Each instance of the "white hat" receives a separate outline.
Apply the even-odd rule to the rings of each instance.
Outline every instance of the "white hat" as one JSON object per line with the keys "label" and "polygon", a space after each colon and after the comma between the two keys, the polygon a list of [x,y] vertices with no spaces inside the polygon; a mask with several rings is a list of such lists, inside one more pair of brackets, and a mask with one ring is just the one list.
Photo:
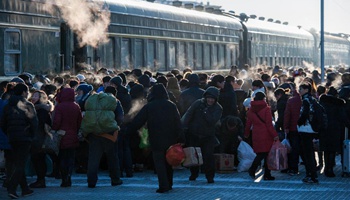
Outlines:
{"label": "white hat", "polygon": [[79,74],[75,76],[80,80],[78,81],[84,81],[85,80],[85,76],[81,74]]}

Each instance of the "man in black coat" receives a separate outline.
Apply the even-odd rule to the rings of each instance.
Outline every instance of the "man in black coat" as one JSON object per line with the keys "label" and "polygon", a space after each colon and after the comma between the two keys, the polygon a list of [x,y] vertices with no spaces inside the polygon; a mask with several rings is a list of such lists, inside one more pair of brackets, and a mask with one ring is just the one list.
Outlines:
{"label": "man in black coat", "polygon": [[238,116],[237,101],[237,97],[235,92],[233,88],[233,84],[235,83],[235,77],[228,75],[230,76],[226,76],[225,81],[224,87],[220,92],[219,100],[218,101],[220,105],[221,105],[223,109],[222,118],[223,118],[229,115],[236,116]]}
{"label": "man in black coat", "polygon": [[1,127],[4,132],[8,135],[9,139],[12,149],[12,156],[14,164],[13,169],[11,170],[7,189],[9,197],[16,199],[19,197],[16,193],[17,186],[20,185],[22,190],[22,196],[26,196],[30,195],[34,192],[29,189],[26,179],[25,174],[25,164],[29,156],[30,149],[32,141],[38,128],[38,120],[34,105],[27,100],[29,92],[29,88],[25,84],[19,83],[14,87],[14,95],[10,96],[9,102],[4,108],[4,112],[1,121]]}
{"label": "man in black coat", "polygon": [[189,83],[189,88],[183,91],[180,95],[178,104],[179,106],[179,110],[182,117],[184,114],[194,101],[201,99],[205,91],[199,87],[199,81],[200,83],[199,76],[196,74],[191,74],[188,79]]}
{"label": "man in black coat", "polygon": [[173,181],[173,170],[166,160],[166,152],[169,147],[181,140],[183,140],[180,116],[175,104],[168,100],[168,94],[163,84],[155,84],[151,89],[148,98],[147,97],[148,102],[139,112],[128,127],[128,133],[134,133],[145,124],[147,123],[149,137],[150,147],[152,151],[155,168],[158,177],[159,187],[156,192],[159,193],[163,193],[172,189]]}

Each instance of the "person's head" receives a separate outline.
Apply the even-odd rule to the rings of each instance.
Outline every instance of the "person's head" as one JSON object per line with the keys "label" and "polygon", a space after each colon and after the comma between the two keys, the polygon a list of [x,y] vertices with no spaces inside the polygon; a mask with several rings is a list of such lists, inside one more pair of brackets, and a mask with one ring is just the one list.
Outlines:
{"label": "person's head", "polygon": [[34,104],[38,104],[40,103],[42,104],[46,104],[48,101],[48,97],[46,93],[42,90],[35,90],[32,94],[31,98],[31,102]]}
{"label": "person's head", "polygon": [[29,89],[28,86],[23,83],[17,83],[14,88],[14,95],[21,96],[25,98],[28,98],[29,93]]}
{"label": "person's head", "polygon": [[62,77],[58,76],[54,78],[54,84],[58,86],[59,86],[63,85],[64,81],[64,79]]}
{"label": "person's head", "polygon": [[109,81],[111,80],[111,76],[107,75],[108,76],[104,76],[102,79],[104,89],[105,88],[108,86],[109,86]]}
{"label": "person's head", "polygon": [[217,87],[211,86],[207,88],[203,95],[204,99],[205,99],[205,103],[209,106],[210,106],[214,105],[217,101],[220,93],[220,91]]}
{"label": "person's head", "polygon": [[77,80],[73,79],[69,81],[69,84],[70,88],[75,89],[79,84],[79,82]]}
{"label": "person's head", "polygon": [[224,76],[220,75],[217,75],[213,76],[213,77],[211,81],[211,86],[212,86],[216,87],[220,89],[224,88],[225,80]]}
{"label": "person's head", "polygon": [[168,84],[168,80],[163,74],[161,77],[160,75],[157,79],[157,83],[159,83],[163,84],[166,89]]}
{"label": "person's head", "polygon": [[261,80],[265,82],[267,82],[271,81],[271,76],[267,74],[265,74],[265,73],[261,75]]}
{"label": "person's head", "polygon": [[112,78],[111,78],[109,82],[109,85],[117,88],[117,87],[121,85],[123,81],[121,77],[120,76],[116,76]]}
{"label": "person's head", "polygon": [[226,127],[228,131],[235,131],[237,128],[237,120],[235,120],[235,117],[231,117],[231,116],[227,119],[226,123]]}
{"label": "person's head", "polygon": [[274,95],[277,100],[278,100],[284,95],[285,95],[286,92],[285,89],[281,88],[277,88],[274,92]]}
{"label": "person's head", "polygon": [[343,84],[350,84],[350,73],[349,72],[345,72],[347,73],[342,74],[341,79]]}
{"label": "person's head", "polygon": [[76,89],[77,96],[83,96],[89,93],[93,90],[93,86],[88,84],[80,84]]}
{"label": "person's head", "polygon": [[116,88],[112,86],[107,86],[105,89],[105,93],[109,93],[113,95],[114,96],[116,96],[117,92]]}
{"label": "person's head", "polygon": [[254,101],[257,101],[266,100],[266,96],[264,92],[259,92],[261,91],[258,92],[255,94]]}
{"label": "person's head", "polygon": [[320,86],[317,86],[317,90],[316,93],[317,91],[317,96],[321,96],[319,95],[326,93],[326,87],[322,85],[318,85]]}
{"label": "person's head", "polygon": [[254,80],[252,83],[252,87],[253,91],[257,89],[259,89],[263,87],[264,87],[264,85],[262,81],[263,80],[256,79],[258,80]]}
{"label": "person's head", "polygon": [[225,82],[232,85],[232,88],[236,82],[236,78],[233,76],[229,75],[225,77]]}
{"label": "person's head", "polygon": [[301,96],[305,94],[311,94],[311,84],[309,82],[306,82],[302,83],[299,87],[299,92]]}

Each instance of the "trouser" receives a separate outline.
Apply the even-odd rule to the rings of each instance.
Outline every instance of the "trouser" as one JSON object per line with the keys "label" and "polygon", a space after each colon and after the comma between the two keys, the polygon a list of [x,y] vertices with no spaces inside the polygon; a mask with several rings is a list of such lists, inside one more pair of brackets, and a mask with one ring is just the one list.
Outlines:
{"label": "trouser", "polygon": [[76,164],[79,169],[87,170],[88,156],[88,151],[89,145],[87,141],[80,141],[79,143],[79,147],[77,148],[76,155]]}
{"label": "trouser", "polygon": [[18,185],[20,185],[22,190],[23,191],[28,189],[28,185],[26,179],[25,172],[25,168],[26,162],[29,158],[29,151],[31,146],[31,142],[10,142],[12,148],[12,152],[13,164],[11,172],[10,170],[10,175],[8,178],[8,184],[7,191],[10,193],[15,193]]}
{"label": "trouser", "polygon": [[152,151],[152,152],[154,163],[155,168],[158,178],[159,189],[164,189],[166,190],[172,188],[173,182],[173,171],[172,166],[169,165],[166,160],[166,151]]}
{"label": "trouser", "polygon": [[268,152],[263,152],[259,153],[256,153],[256,156],[249,170],[249,172],[256,174],[255,173],[259,165],[261,165],[261,161],[264,160],[264,166],[263,164],[264,170],[264,175],[265,177],[269,177],[271,176],[271,172],[269,168],[268,170],[267,164],[267,160]]}
{"label": "trouser", "polygon": [[104,152],[106,154],[107,162],[108,163],[109,175],[111,179],[112,182],[118,181],[120,178],[120,171],[118,157],[118,152],[117,154],[118,147],[117,142],[113,142],[109,139],[91,134],[89,136],[89,148],[88,165],[87,180],[88,184],[96,185],[98,178],[98,176],[97,176],[101,158]]}
{"label": "trouser", "polygon": [[45,179],[46,171],[47,171],[46,160],[46,153],[42,152],[36,152],[31,155],[31,160],[33,164],[37,175],[37,179],[38,181],[43,180]]}
{"label": "trouser", "polygon": [[297,172],[299,171],[298,168],[299,163],[300,147],[300,136],[298,132],[296,131],[290,131],[287,136],[288,139],[291,146],[291,151],[288,155],[288,165],[290,170],[293,170]]}
{"label": "trouser", "polygon": [[121,129],[123,130],[119,131],[118,138],[118,153],[120,169],[121,171],[125,171],[128,174],[132,173],[132,160],[130,146],[130,140],[129,136],[126,135],[126,131],[125,129]]}
{"label": "trouser", "polygon": [[76,149],[72,148],[73,149],[60,149],[59,154],[60,166],[60,170],[62,178],[62,182],[70,182],[72,173],[74,168],[75,159],[75,155]]}
{"label": "trouser", "polygon": [[[202,148],[201,149],[201,150],[203,158],[203,169],[205,173],[207,180],[211,180],[214,179],[215,173],[215,167],[214,148],[215,148],[211,140],[207,139],[200,139],[197,144],[198,145],[193,145],[193,146]],[[194,167],[190,167],[191,175],[193,177],[198,177],[200,167],[198,166],[192,166]]]}
{"label": "trouser", "polygon": [[327,151],[324,152],[325,168],[325,172],[329,173],[333,173],[333,168],[335,161],[335,152]]}
{"label": "trouser", "polygon": [[306,169],[306,176],[310,176],[311,178],[315,178],[317,177],[316,170],[316,163],[314,150],[313,145],[314,134],[310,133],[304,133],[302,132],[300,133],[301,137],[301,145],[303,150],[305,167]]}

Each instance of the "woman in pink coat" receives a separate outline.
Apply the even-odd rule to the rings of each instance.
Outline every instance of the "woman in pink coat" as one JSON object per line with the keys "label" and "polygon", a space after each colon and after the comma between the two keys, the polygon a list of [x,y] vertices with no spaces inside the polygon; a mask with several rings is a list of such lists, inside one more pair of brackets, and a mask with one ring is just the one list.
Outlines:
{"label": "woman in pink coat", "polygon": [[271,173],[267,166],[267,157],[270,150],[274,141],[278,139],[278,136],[272,124],[272,118],[271,111],[270,107],[266,104],[266,95],[262,92],[257,92],[254,99],[251,103],[251,107],[247,113],[247,120],[245,130],[245,138],[249,137],[251,128],[252,126],[252,143],[254,151],[257,154],[249,170],[249,175],[255,180],[255,173],[262,160],[264,159],[264,180],[273,180],[276,178],[271,176]]}

